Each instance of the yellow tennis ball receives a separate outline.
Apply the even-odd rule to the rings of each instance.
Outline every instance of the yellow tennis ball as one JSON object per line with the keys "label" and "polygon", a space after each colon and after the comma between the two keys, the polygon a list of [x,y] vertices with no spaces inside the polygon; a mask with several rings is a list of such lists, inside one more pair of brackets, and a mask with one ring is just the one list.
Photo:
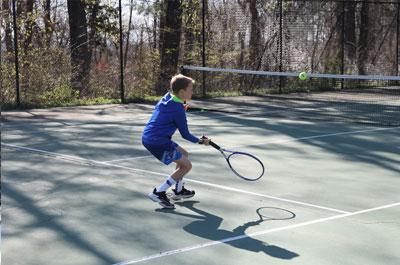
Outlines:
{"label": "yellow tennis ball", "polygon": [[299,75],[299,79],[301,80],[305,80],[307,78],[307,74],[305,72],[301,72]]}

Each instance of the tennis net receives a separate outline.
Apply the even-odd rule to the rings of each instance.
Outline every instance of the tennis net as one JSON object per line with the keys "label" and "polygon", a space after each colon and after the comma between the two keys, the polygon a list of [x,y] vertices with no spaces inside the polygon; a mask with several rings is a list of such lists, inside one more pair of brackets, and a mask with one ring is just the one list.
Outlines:
{"label": "tennis net", "polygon": [[[400,76],[374,76],[352,75],[316,74],[307,74],[307,80],[300,80],[297,73],[255,71],[183,66],[180,71],[196,80],[195,94],[206,96],[217,97],[207,101],[221,104],[207,104],[209,111],[219,111],[295,119],[351,122],[395,126],[400,126]],[[246,95],[252,97],[218,97],[218,96],[235,95]],[[228,108],[225,104],[232,104],[233,108]]]}

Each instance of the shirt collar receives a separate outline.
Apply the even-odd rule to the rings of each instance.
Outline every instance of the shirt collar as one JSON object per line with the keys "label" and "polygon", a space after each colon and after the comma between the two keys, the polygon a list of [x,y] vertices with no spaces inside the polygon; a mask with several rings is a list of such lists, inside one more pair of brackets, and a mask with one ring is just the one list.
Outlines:
{"label": "shirt collar", "polygon": [[176,102],[181,103],[182,103],[183,105],[184,101],[171,93],[169,94],[172,96],[172,100]]}

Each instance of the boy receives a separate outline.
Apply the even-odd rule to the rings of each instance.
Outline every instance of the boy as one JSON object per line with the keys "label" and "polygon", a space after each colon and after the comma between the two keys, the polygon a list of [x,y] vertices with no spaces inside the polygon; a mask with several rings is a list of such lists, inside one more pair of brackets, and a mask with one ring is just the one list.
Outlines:
{"label": "boy", "polygon": [[174,204],[170,203],[165,191],[174,184],[176,184],[171,197],[175,200],[179,200],[182,198],[192,198],[196,192],[188,190],[183,187],[183,177],[191,170],[192,165],[188,158],[188,152],[177,144],[171,140],[171,139],[177,128],[183,138],[194,143],[209,145],[210,139],[206,137],[200,138],[193,136],[188,129],[185,110],[189,107],[183,102],[188,101],[192,98],[194,80],[181,74],[179,74],[171,78],[170,85],[170,92],[166,93],[156,106],[153,114],[145,128],[142,137],[142,143],[155,157],[168,166],[172,162],[176,163],[175,171],[168,177],[160,187],[156,188],[148,195],[150,199],[158,203],[165,208],[174,208]]}

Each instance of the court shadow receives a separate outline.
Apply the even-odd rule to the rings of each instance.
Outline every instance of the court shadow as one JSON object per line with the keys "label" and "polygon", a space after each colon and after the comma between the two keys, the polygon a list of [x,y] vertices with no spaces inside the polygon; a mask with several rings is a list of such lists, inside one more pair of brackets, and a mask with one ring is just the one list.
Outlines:
{"label": "court shadow", "polygon": [[214,241],[218,241],[240,249],[258,253],[259,252],[263,252],[272,257],[282,259],[292,259],[299,256],[298,254],[281,247],[275,245],[271,245],[263,241],[249,237],[244,232],[250,227],[258,225],[262,222],[261,220],[248,222],[235,228],[231,231],[219,228],[224,219],[220,217],[199,209],[194,206],[199,201],[187,201],[185,202],[178,202],[177,204],[190,210],[195,214],[180,213],[180,212],[168,210],[158,209],[155,211],[197,219],[182,228],[186,231],[191,234]]}

